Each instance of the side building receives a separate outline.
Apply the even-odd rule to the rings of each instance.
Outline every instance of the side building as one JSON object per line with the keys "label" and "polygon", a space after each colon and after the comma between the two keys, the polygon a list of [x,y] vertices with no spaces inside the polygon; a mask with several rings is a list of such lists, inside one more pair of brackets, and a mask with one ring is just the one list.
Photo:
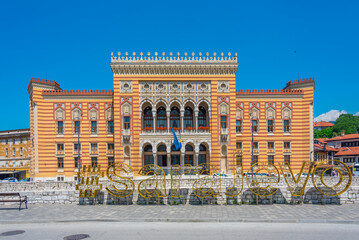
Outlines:
{"label": "side building", "polygon": [[[294,171],[298,172],[303,161],[313,161],[313,107],[314,79],[308,79],[289,81],[283,90],[236,90],[237,55],[205,56],[169,55],[139,56],[119,55],[111,57],[111,67],[113,74],[113,91],[62,90],[57,82],[37,79],[31,79],[28,88],[30,99],[30,124],[32,144],[31,167],[34,178],[39,181],[70,181],[75,179],[79,164],[100,165],[104,168],[113,163],[128,163],[136,173],[146,164],[156,164],[168,170],[171,165],[181,165],[188,164],[194,167],[202,163],[208,163],[222,172],[230,174],[237,169],[248,171],[251,165],[257,162],[262,165],[283,163],[292,167]],[[174,146],[172,128],[178,136],[181,129],[182,149],[176,150]]]}
{"label": "side building", "polygon": [[30,133],[30,129],[18,129],[16,130],[12,130],[0,131],[0,180],[10,177],[14,177],[20,180],[27,178],[30,178],[30,162],[31,148]]}

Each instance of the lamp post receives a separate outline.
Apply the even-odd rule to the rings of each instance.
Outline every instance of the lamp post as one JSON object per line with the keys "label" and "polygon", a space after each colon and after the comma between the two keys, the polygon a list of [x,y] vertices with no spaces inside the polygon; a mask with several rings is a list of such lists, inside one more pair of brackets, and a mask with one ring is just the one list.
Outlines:
{"label": "lamp post", "polygon": [[254,161],[253,156],[254,140],[253,131],[253,120],[252,115],[250,112],[250,117],[251,125],[250,123],[251,129],[251,147],[252,145],[251,150],[251,167],[252,179],[253,177],[253,165]]}
{"label": "lamp post", "polygon": [[[80,123],[81,125],[80,120],[79,118],[79,126],[77,127],[78,139],[78,147],[77,145],[78,149],[78,174],[77,181],[79,185],[80,183],[80,174],[81,168],[80,153]],[[82,113],[81,116],[82,118]]]}

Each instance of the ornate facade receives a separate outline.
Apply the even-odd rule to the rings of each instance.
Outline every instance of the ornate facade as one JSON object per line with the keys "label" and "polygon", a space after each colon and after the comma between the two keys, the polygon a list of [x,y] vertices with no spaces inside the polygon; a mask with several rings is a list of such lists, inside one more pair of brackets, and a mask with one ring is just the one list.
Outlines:
{"label": "ornate facade", "polygon": [[[223,173],[228,173],[239,168],[246,172],[252,163],[274,164],[281,162],[288,164],[297,172],[304,160],[310,161],[313,150],[313,105],[314,79],[290,81],[283,90],[236,90],[237,54],[203,56],[172,54],[159,56],[157,53],[138,56],[118,53],[118,56],[111,55],[111,65],[114,87],[112,91],[62,90],[57,82],[37,79],[32,79],[29,84],[31,137],[33,141],[31,160],[33,177],[39,180],[73,180],[78,168],[78,163],[87,164],[99,164],[105,167],[114,162],[124,162],[131,165],[137,173],[145,164],[155,164],[168,169],[172,164],[197,166],[202,163],[208,163],[219,168]],[[177,151],[173,146],[172,127],[178,135],[181,129],[182,148]]]}
{"label": "ornate facade", "polygon": [[20,180],[30,177],[30,155],[31,151],[30,136],[30,129],[20,129],[16,130],[12,130],[0,131],[0,180],[10,177],[14,177]]}

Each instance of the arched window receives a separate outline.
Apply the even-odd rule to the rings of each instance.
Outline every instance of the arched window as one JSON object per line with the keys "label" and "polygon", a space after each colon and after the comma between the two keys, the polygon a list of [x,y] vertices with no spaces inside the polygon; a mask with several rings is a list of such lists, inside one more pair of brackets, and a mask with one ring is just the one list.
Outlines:
{"label": "arched window", "polygon": [[170,126],[173,128],[179,128],[180,124],[180,112],[178,108],[177,107],[173,107],[171,110],[170,115]]}
{"label": "arched window", "polygon": [[160,107],[157,111],[157,127],[162,128],[166,128],[167,126],[167,122],[166,111],[164,107]]}
{"label": "arched window", "polygon": [[198,118],[198,127],[207,127],[206,112],[205,108],[201,106],[199,107]]}
{"label": "arched window", "polygon": [[166,146],[164,145],[160,145],[159,147],[158,145],[157,151],[160,152],[166,152]]}
{"label": "arched window", "polygon": [[152,146],[150,145],[146,145],[144,149],[144,152],[152,152]]}
{"label": "arched window", "polygon": [[144,111],[144,122],[143,126],[145,129],[148,128],[153,128],[153,121],[152,108],[150,107],[146,107]]}
{"label": "arched window", "polygon": [[188,164],[193,166],[194,164],[194,157],[193,146],[189,144],[188,143],[185,147],[185,155],[184,164]]}
{"label": "arched window", "polygon": [[192,108],[187,106],[185,109],[184,116],[184,128],[193,128],[193,112]]}
{"label": "arched window", "polygon": [[166,146],[162,144],[158,146],[157,151],[157,156],[158,166],[162,167],[166,167],[167,165],[167,157]]}
{"label": "arched window", "polygon": [[180,165],[180,152],[179,148],[177,151],[175,148],[174,143],[171,147],[171,165]]}
{"label": "arched window", "polygon": [[153,164],[154,164],[154,160],[152,150],[152,146],[150,145],[146,145],[144,148],[144,165]]}

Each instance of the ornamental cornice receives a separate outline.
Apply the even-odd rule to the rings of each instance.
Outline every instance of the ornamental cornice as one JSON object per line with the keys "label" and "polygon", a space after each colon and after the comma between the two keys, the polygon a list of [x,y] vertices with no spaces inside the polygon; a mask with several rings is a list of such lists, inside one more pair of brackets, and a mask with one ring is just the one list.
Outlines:
{"label": "ornamental cornice", "polygon": [[110,65],[114,75],[235,75],[238,67],[237,58],[237,53],[233,58],[229,52],[227,58],[222,52],[220,57],[217,57],[215,53],[210,58],[208,52],[204,58],[200,52],[199,57],[195,57],[195,53],[192,53],[192,57],[187,57],[186,52],[184,57],[180,57],[179,53],[177,53],[177,58],[170,53],[170,58],[163,53],[161,58],[156,52],[155,57],[151,57],[149,52],[147,57],[140,53],[140,57],[136,57],[136,53],[133,53],[133,57],[127,55],[128,53],[121,57],[121,53],[118,53],[118,57],[115,57],[112,52],[111,57],[111,61]]}

